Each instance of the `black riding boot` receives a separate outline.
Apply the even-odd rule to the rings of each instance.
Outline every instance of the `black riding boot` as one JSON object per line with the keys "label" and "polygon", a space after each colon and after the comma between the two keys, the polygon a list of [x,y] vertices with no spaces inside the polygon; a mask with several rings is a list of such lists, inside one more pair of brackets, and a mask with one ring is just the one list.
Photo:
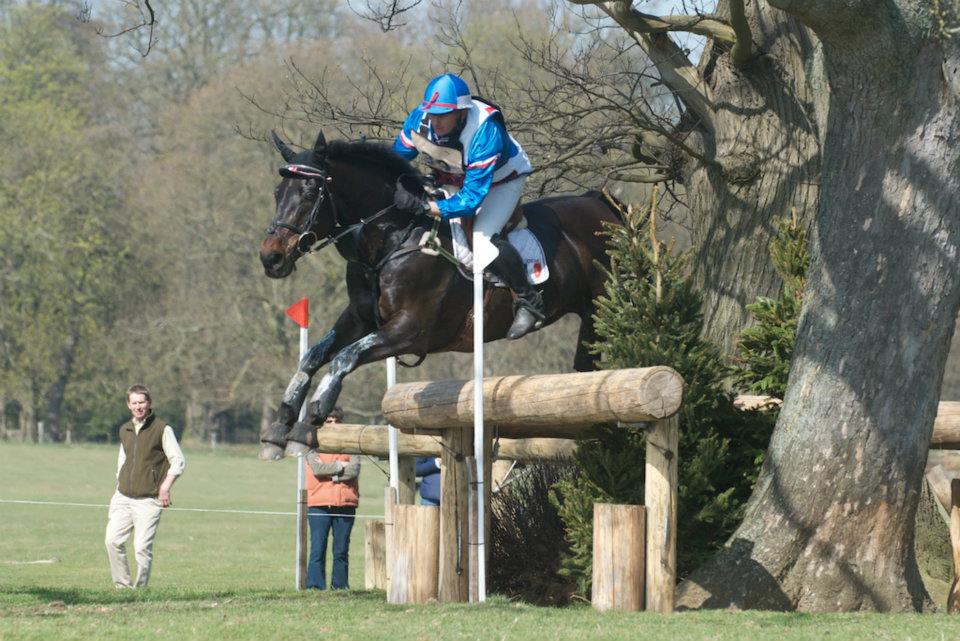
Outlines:
{"label": "black riding boot", "polygon": [[487,268],[510,288],[517,296],[514,306],[514,320],[506,336],[509,340],[515,340],[542,326],[544,319],[544,306],[541,294],[528,281],[524,264],[517,250],[506,239],[496,236],[491,240],[499,251],[499,255]]}

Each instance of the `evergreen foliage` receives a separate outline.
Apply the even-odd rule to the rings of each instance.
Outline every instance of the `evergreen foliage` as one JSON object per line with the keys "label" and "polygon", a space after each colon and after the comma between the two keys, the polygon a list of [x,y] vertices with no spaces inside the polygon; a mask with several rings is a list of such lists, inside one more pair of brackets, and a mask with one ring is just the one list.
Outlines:
{"label": "evergreen foliage", "polygon": [[569,547],[564,537],[564,526],[555,502],[549,498],[556,495],[555,484],[562,479],[568,478],[574,469],[572,465],[546,462],[531,464],[513,473],[512,482],[503,487],[491,500],[491,558],[489,582],[492,591],[519,600],[542,606],[561,606],[567,604],[576,587],[572,580],[560,574],[561,562]]}
{"label": "evergreen foliage", "polygon": [[795,341],[798,320],[809,262],[806,232],[800,227],[795,215],[775,222],[779,236],[771,242],[770,251],[773,264],[785,284],[780,296],[775,299],[761,297],[747,308],[753,313],[756,323],[742,332],[738,345],[738,354],[734,374],[735,381],[738,387],[752,394],[766,395],[782,399],[785,393]]}
{"label": "evergreen foliage", "polygon": [[[727,371],[717,348],[701,339],[700,298],[694,290],[686,269],[686,256],[674,255],[651,233],[648,211],[639,213],[629,209],[624,227],[609,229],[611,266],[605,293],[597,299],[596,326],[600,340],[592,348],[601,355],[603,369],[669,365],[685,378],[684,399],[680,415],[678,536],[678,566],[681,574],[686,574],[719,548],[737,525],[759,469],[759,462],[769,436],[769,421],[734,410],[730,394],[723,389]],[[645,444],[644,431],[604,427],[601,439],[581,444],[577,454],[578,474],[557,484],[563,502],[559,505],[572,549],[564,563],[564,571],[577,579],[583,594],[587,594],[591,573],[593,502],[642,504]]]}

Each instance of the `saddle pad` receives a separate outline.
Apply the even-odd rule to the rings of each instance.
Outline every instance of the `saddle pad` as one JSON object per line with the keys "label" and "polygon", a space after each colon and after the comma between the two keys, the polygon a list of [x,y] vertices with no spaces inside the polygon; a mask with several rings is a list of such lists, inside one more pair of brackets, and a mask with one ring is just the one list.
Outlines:
{"label": "saddle pad", "polygon": [[[535,235],[527,227],[512,230],[508,235],[508,241],[516,248],[524,263],[528,280],[531,284],[538,285],[544,283],[549,277],[549,272],[543,247]],[[454,256],[464,265],[468,272],[472,271],[473,257],[467,237],[462,225],[454,218],[450,224]]]}

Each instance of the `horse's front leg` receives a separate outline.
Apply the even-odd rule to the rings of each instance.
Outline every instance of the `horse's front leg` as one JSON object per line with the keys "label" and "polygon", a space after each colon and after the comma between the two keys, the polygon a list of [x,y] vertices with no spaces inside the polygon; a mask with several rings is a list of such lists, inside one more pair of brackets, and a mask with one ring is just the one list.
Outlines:
{"label": "horse's front leg", "polygon": [[344,348],[333,357],[328,371],[321,380],[307,408],[307,413],[304,420],[297,422],[287,435],[286,455],[296,455],[316,446],[316,426],[322,424],[333,408],[340,394],[344,377],[361,365],[410,352],[414,333],[405,331],[401,327],[385,325],[381,330],[369,334]]}
{"label": "horse's front leg", "polygon": [[259,457],[264,460],[277,460],[283,457],[288,434],[298,415],[309,388],[312,377],[329,359],[331,348],[336,340],[336,329],[332,329],[319,341],[310,348],[299,363],[298,370],[291,379],[287,387],[277,412],[277,418],[261,435],[262,448]]}
{"label": "horse's front leg", "polygon": [[284,451],[290,432],[296,421],[314,375],[323,366],[341,349],[369,331],[370,326],[349,308],[340,316],[332,329],[319,341],[311,347],[301,360],[297,371],[289,382],[277,412],[277,418],[261,435],[262,448],[259,457],[264,460],[278,460],[284,456]]}

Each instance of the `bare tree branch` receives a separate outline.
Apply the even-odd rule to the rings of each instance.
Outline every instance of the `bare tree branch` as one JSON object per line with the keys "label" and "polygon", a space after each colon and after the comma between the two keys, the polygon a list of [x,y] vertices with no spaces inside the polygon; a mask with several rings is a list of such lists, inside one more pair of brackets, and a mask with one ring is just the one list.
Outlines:
{"label": "bare tree branch", "polygon": [[658,34],[673,31],[687,32],[710,38],[732,45],[736,42],[737,34],[727,22],[716,16],[703,14],[697,15],[682,15],[656,16],[642,13],[632,8],[632,3],[628,0],[619,0],[607,2],[592,0],[568,0],[569,4],[584,5],[595,5],[613,17],[617,13],[624,18],[625,22],[617,21],[627,30],[636,33]]}
{"label": "bare tree branch", "polygon": [[362,18],[376,23],[384,33],[400,28],[408,23],[400,20],[405,14],[422,3],[422,0],[410,0],[406,2],[399,0],[392,0],[388,2],[381,2],[365,0],[365,12],[355,9],[352,2],[348,0],[347,4],[356,15]]}
{"label": "bare tree branch", "polygon": [[[95,32],[99,35],[106,38],[113,38],[146,29],[147,33],[145,49],[138,46],[133,47],[143,58],[148,55],[156,42],[155,35],[155,29],[157,21],[155,12],[149,0],[119,0],[122,6],[129,11],[133,12],[139,17],[134,23],[119,30],[111,33],[105,33],[103,27],[98,25],[95,28]],[[77,14],[77,20],[86,23],[91,21],[92,10],[89,3],[83,2]]]}
{"label": "bare tree branch", "polygon": [[729,7],[730,7],[731,23],[736,33],[736,40],[731,51],[731,58],[735,66],[740,67],[742,66],[753,57],[753,44],[751,32],[746,17],[743,0],[730,0]]}

